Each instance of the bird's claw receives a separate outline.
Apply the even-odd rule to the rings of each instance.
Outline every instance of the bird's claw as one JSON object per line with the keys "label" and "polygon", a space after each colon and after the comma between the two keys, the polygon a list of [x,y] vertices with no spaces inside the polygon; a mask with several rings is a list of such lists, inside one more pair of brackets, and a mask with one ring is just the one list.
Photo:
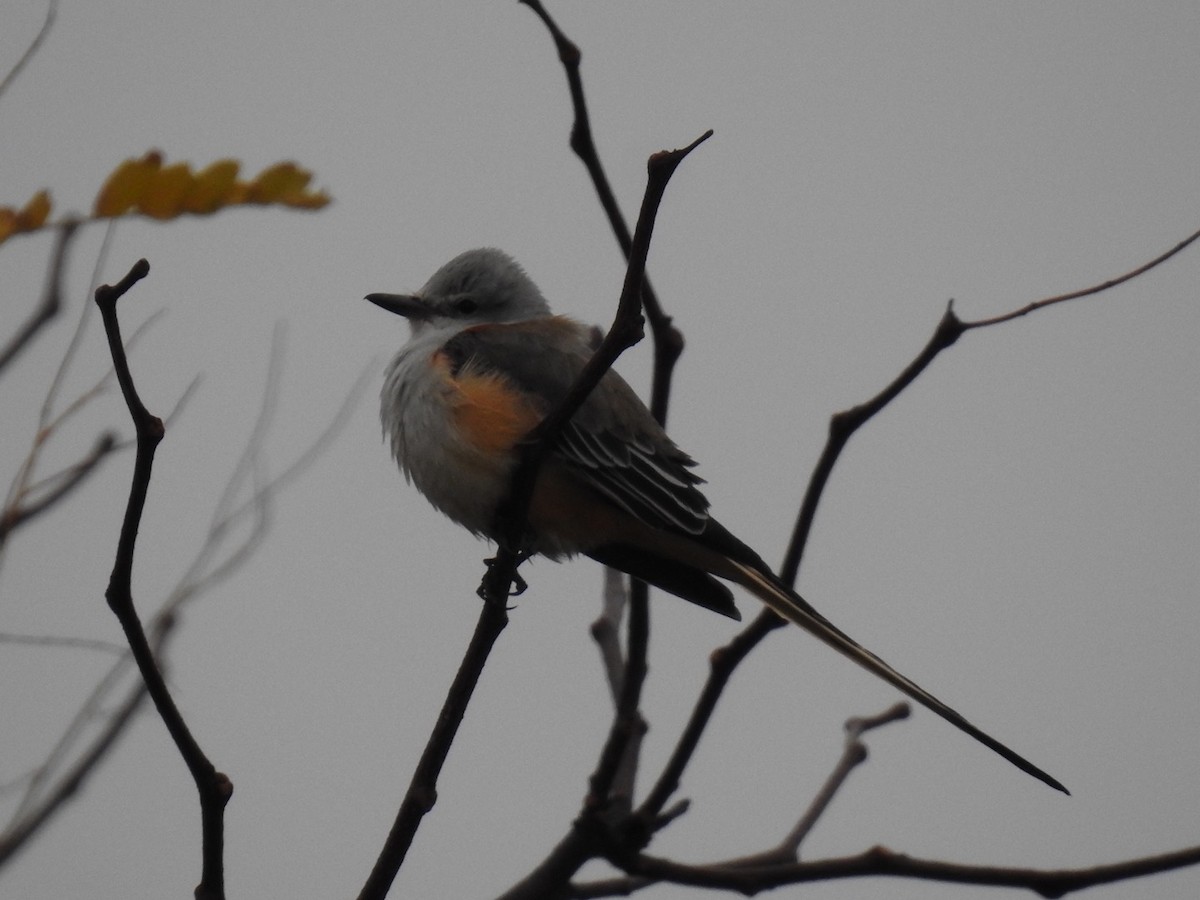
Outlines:
{"label": "bird's claw", "polygon": [[[499,560],[498,556],[485,559],[484,563],[488,570],[487,574],[477,590],[477,594],[485,601],[490,602],[491,594],[489,589],[493,571]],[[520,574],[514,570],[510,589],[507,596],[514,597],[522,595],[528,588],[528,584]],[[523,563],[530,557],[529,553],[521,553],[518,557],[517,566]],[[510,609],[515,607],[506,607]]]}

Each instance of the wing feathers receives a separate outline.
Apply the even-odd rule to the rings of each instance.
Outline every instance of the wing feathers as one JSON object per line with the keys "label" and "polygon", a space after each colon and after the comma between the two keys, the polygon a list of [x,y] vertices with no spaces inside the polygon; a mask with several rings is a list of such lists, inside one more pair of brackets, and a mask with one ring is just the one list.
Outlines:
{"label": "wing feathers", "polygon": [[[563,431],[553,455],[581,479],[632,514],[655,526],[699,535],[708,523],[708,502],[696,486],[703,481],[689,469],[696,463],[672,442],[626,382],[617,373],[609,371]],[[560,316],[536,321],[537,337],[528,333],[532,323],[526,322],[472,327],[456,335],[441,349],[452,362],[454,374],[493,375],[503,377],[528,396],[536,398],[544,415],[560,403],[591,355],[583,327]]]}

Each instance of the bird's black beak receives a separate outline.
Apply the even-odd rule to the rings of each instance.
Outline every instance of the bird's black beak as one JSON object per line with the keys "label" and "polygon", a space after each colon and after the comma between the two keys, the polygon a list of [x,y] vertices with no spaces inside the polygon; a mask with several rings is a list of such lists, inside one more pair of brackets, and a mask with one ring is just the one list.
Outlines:
{"label": "bird's black beak", "polygon": [[381,293],[370,293],[364,298],[385,310],[409,319],[419,320],[429,318],[431,311],[421,298],[415,295],[408,295]]}

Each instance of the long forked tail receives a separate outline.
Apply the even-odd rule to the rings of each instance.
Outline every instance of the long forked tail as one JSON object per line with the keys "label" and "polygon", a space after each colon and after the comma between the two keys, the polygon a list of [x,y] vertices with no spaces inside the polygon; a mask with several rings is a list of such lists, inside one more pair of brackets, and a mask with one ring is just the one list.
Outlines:
{"label": "long forked tail", "polygon": [[789,591],[774,580],[747,565],[730,560],[743,576],[741,583],[781,617],[801,627],[864,668],[878,676],[1025,772],[1064,794],[1071,793],[1059,781],[972,724],[961,715],[859,644],[831,623],[798,595]]}

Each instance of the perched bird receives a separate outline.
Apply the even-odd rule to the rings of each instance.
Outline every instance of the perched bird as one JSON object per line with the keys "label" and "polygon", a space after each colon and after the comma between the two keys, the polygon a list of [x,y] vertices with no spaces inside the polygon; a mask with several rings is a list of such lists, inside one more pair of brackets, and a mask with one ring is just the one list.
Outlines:
{"label": "perched bird", "polygon": [[[494,248],[466,251],[441,267],[416,294],[371,293],[365,299],[408,320],[412,336],[387,368],[381,404],[382,429],[402,472],[438,509],[476,535],[498,540],[497,508],[506,495],[517,456],[516,445],[561,402],[593,352],[590,329],[566,317],[553,315],[537,286],[514,260]],[[984,732],[842,632],[774,575],[761,558],[711,517],[691,458],[674,444],[628,384],[610,370],[566,426],[537,476],[529,510],[530,550],[557,559],[581,553],[692,602],[735,619],[741,619],[724,579],[746,588],[782,618],[795,623],[1036,778],[1067,794],[1061,783]]]}

